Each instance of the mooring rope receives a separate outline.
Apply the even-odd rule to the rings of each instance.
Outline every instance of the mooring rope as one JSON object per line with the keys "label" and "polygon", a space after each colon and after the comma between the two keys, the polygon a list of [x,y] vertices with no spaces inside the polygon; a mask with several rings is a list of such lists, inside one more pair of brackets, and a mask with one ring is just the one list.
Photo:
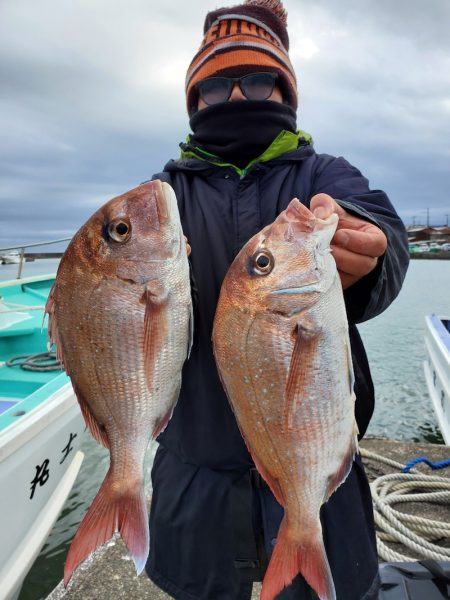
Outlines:
{"label": "mooring rope", "polygon": [[46,372],[47,371],[61,370],[62,368],[60,361],[56,357],[56,352],[46,352],[37,354],[17,356],[12,358],[4,363],[9,367],[14,367],[18,366],[25,370],[30,371]]}
{"label": "mooring rope", "polygon": [[[421,558],[429,558],[437,560],[450,560],[450,549],[433,542],[445,540],[450,540],[450,523],[411,515],[392,508],[395,503],[416,502],[425,502],[450,505],[450,479],[433,475],[426,475],[410,467],[408,473],[399,472],[378,477],[370,484],[374,508],[375,522],[378,528],[377,535],[378,554],[383,560],[397,562],[414,561],[418,559],[406,556],[391,549],[385,542],[396,542],[413,551]],[[405,466],[397,462],[361,448],[360,451],[363,458],[383,463],[402,471]]]}
{"label": "mooring rope", "polygon": [[45,310],[45,305],[29,305],[19,304],[3,301],[0,296],[0,313],[4,314],[16,312],[24,312],[41,310]]}
{"label": "mooring rope", "polygon": [[420,463],[425,463],[433,469],[441,469],[450,466],[450,459],[445,460],[437,462],[430,461],[427,457],[418,457],[411,460],[403,467],[402,472],[407,473],[416,465]]}

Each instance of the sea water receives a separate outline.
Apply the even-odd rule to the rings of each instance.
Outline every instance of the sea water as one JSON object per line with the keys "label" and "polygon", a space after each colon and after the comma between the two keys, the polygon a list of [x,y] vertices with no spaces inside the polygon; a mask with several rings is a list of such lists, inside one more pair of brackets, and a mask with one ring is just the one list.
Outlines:
{"label": "sea water", "polygon": [[[376,407],[367,435],[381,436],[393,439],[442,443],[423,375],[423,363],[425,359],[424,339],[424,316],[431,313],[450,316],[450,261],[432,260],[413,260],[411,264],[403,287],[397,299],[383,314],[359,326],[365,345],[371,367],[376,393]],[[45,598],[62,578],[65,557],[73,535],[105,476],[109,462],[109,453],[93,441],[86,432],[82,449],[85,453],[85,459],[76,483],[59,519],[24,584],[19,600],[40,600]],[[56,269],[57,261],[43,260],[25,264],[24,275],[51,273]],[[16,277],[17,265],[2,265],[0,269],[0,280]],[[147,473],[156,447],[152,444],[147,461]]]}

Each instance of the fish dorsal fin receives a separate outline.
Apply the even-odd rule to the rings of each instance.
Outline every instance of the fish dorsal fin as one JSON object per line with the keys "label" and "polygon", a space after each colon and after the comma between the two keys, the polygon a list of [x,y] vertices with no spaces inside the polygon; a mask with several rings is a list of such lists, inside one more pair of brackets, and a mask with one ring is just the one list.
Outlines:
{"label": "fish dorsal fin", "polygon": [[192,302],[190,306],[189,323],[189,336],[187,354],[187,358],[189,358],[192,349],[194,336],[194,318],[193,307]]}
{"label": "fish dorsal fin", "polygon": [[[59,333],[55,307],[55,301],[56,281],[52,287],[49,294],[44,313],[49,315],[48,334],[50,341],[50,345],[56,345],[56,355],[67,375],[70,377],[70,373],[63,352],[62,342]],[[106,431],[98,422],[94,416],[80,389],[78,389],[72,380],[72,385],[80,407],[85,422],[92,435],[100,444],[109,449],[110,446]]]}
{"label": "fish dorsal fin", "polygon": [[[353,421],[353,429],[349,445],[347,449],[342,456],[342,460],[340,466],[335,473],[329,480],[325,497],[324,503],[332,494],[346,479],[352,467],[355,455],[358,451],[358,436],[359,432],[356,420]],[[345,341],[347,356],[348,377],[350,389],[349,392],[351,394],[353,402],[354,403],[356,399],[354,391],[354,384],[355,380],[350,343],[347,337]]]}
{"label": "fish dorsal fin", "polygon": [[168,335],[167,306],[169,295],[159,280],[150,280],[146,285],[142,300],[145,305],[143,350],[144,358],[144,365],[145,377],[150,390],[152,380],[155,362],[154,357],[161,351],[164,341]]}
{"label": "fish dorsal fin", "polygon": [[347,356],[347,365],[349,382],[350,392],[352,394],[354,394],[355,375],[354,374],[353,363],[350,343],[347,335],[345,341],[346,350]]}
{"label": "fish dorsal fin", "polygon": [[313,368],[313,364],[317,347],[319,341],[318,330],[313,321],[305,317],[301,324],[297,324],[294,334],[295,338],[286,384],[285,393],[285,401],[283,415],[283,426],[286,431],[295,428],[295,418],[302,395],[304,391]]}
{"label": "fish dorsal fin", "polygon": [[49,342],[47,346],[49,352],[54,344],[56,348],[56,357],[67,374],[70,375],[67,368],[64,358],[61,339],[59,335],[58,326],[55,308],[55,303],[54,299],[56,287],[56,281],[52,287],[48,296],[44,312],[44,320],[47,313],[48,315],[48,334]]}
{"label": "fish dorsal fin", "polygon": [[192,264],[190,260],[188,260],[189,269],[190,289],[190,304],[189,309],[190,313],[189,318],[189,332],[188,349],[187,358],[189,358],[192,349],[194,338],[194,316],[195,308],[198,307],[198,290],[195,278],[193,272]]}

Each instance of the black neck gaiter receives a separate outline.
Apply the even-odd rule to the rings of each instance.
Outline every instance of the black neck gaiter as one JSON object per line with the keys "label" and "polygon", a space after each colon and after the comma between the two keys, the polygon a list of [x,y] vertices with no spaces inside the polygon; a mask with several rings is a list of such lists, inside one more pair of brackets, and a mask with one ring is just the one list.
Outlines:
{"label": "black neck gaiter", "polygon": [[243,100],[241,101],[229,101],[206,107],[193,115],[190,120],[190,125],[193,132],[190,143],[203,149],[240,168],[244,168],[250,161],[256,158],[266,150],[283,129],[296,133],[296,112],[290,106],[274,101],[259,101]]}

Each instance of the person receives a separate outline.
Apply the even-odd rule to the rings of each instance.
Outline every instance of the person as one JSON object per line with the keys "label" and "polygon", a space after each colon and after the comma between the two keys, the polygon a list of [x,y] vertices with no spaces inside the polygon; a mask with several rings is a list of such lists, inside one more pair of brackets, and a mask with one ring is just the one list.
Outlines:
{"label": "person", "polygon": [[[251,237],[273,221],[295,196],[321,218],[337,212],[340,222],[331,244],[344,290],[355,373],[356,417],[361,438],[365,433],[373,411],[374,393],[368,362],[356,325],[379,314],[396,298],[408,266],[407,238],[404,226],[384,192],[370,189],[366,178],[343,158],[316,153],[311,136],[297,128],[297,81],[290,59],[286,12],[280,0],[247,0],[243,4],[214,10],[206,15],[203,40],[188,69],[186,80],[187,106],[192,132],[181,146],[181,158],[167,162],[162,172],[152,176],[173,186],[178,200],[183,229],[191,247],[195,333],[191,356],[184,366],[182,388],[171,421],[161,435],[152,470],[153,495],[150,512],[150,551],[145,570],[154,583],[177,600],[250,600],[253,581],[262,579],[274,544],[283,511],[255,469],[219,379],[212,350],[211,335],[216,305],[224,276],[237,253]],[[325,546],[339,600],[370,600],[378,596],[378,565],[370,490],[361,460],[357,455],[350,474],[321,510]],[[317,598],[300,575],[278,596],[282,600]]]}

